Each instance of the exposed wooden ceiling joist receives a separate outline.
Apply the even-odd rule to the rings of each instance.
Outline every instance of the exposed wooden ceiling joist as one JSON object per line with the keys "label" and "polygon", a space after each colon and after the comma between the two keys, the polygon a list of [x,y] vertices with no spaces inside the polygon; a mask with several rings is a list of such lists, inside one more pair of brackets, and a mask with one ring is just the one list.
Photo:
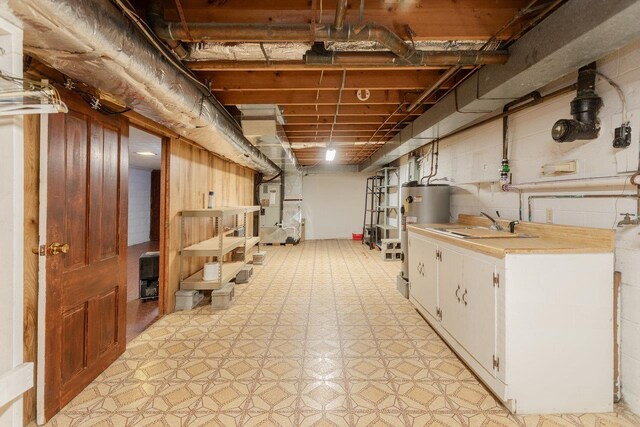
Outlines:
{"label": "exposed wooden ceiling joist", "polygon": [[[228,44],[203,48],[211,50],[210,56],[193,57],[187,64],[200,79],[208,84],[221,103],[229,108],[249,104],[267,104],[280,106],[285,122],[283,129],[301,164],[312,165],[324,161],[325,147],[301,148],[300,142],[317,144],[329,141],[339,146],[335,164],[357,164],[375,152],[388,140],[470,74],[471,69],[462,69],[437,90],[410,115],[405,110],[427,89],[431,88],[445,70],[433,68],[383,68],[349,65],[343,83],[342,70],[320,65],[308,66],[302,62],[302,49],[295,50],[300,57],[282,56],[280,64],[267,55],[268,49],[261,48],[264,58],[256,55],[249,57],[252,62],[242,61],[244,47]],[[360,22],[373,22],[389,28],[408,44],[412,41],[433,41],[433,49],[459,49],[487,41],[499,31],[498,40],[506,40],[519,33],[536,14],[538,9],[531,9],[525,17],[513,18],[532,0],[364,0],[364,15],[360,18],[360,0],[348,0],[345,25],[354,25]],[[333,24],[338,0],[181,0],[183,19],[178,14],[174,0],[165,0],[164,20],[175,22],[231,23],[282,24],[309,28],[308,40],[304,30],[295,34],[311,46],[314,25]],[[141,8],[143,17],[147,0],[130,0]],[[229,49],[229,55],[213,55],[217,48]],[[539,0],[543,5],[551,4],[550,0]],[[189,47],[188,39],[182,39],[184,47]],[[503,32],[507,22],[514,24]]]}
{"label": "exposed wooden ceiling joist", "polygon": [[[330,105],[335,106],[338,95],[337,88],[333,90],[323,90],[318,93],[311,91],[279,90],[277,91],[239,91],[217,92],[216,96],[223,105],[257,104],[275,104],[283,106],[290,105]],[[417,90],[411,93],[399,90],[371,90],[369,87],[370,91],[369,98],[364,101],[358,100],[357,91],[353,89],[343,90],[341,105],[367,105],[388,104],[397,105],[401,103],[408,104],[417,98],[421,90]],[[433,100],[425,104],[428,105],[433,104]]]}
{"label": "exposed wooden ceiling joist", "polygon": [[322,131],[316,132],[310,131],[312,132],[307,132],[289,133],[289,140],[300,138],[321,137],[328,137],[332,135],[335,138],[362,137],[371,137],[384,135],[387,131],[383,131],[376,133],[373,131],[345,132],[346,131],[333,131],[333,133],[330,131]]}
{"label": "exposed wooden ceiling joist", "polygon": [[[395,0],[366,0],[364,20],[368,22],[375,22],[393,29],[400,34],[405,35],[405,25],[410,26],[415,33],[414,40],[480,40],[490,38],[495,30],[509,21],[529,0],[441,0],[419,1]],[[312,18],[311,0],[230,0],[220,1],[200,0],[181,0],[186,22],[216,22],[309,24]],[[336,1],[323,0],[322,11],[316,10],[315,23],[332,23],[334,18]],[[358,22],[359,14],[359,2],[349,2],[345,22]],[[168,2],[165,19],[178,22],[180,18],[173,2]],[[502,34],[500,38],[506,38],[519,30],[519,25]]]}
{"label": "exposed wooden ceiling joist", "polygon": [[[382,115],[370,115],[368,116],[337,116],[337,124],[350,124],[354,125],[363,124],[381,124],[389,117]],[[302,124],[313,125],[317,123],[322,124],[332,123],[334,118],[330,117],[320,116],[316,121],[313,117],[307,116],[294,117],[287,117],[287,124]],[[386,125],[394,125],[407,115],[398,114],[393,116],[387,121]]]}
{"label": "exposed wooden ceiling joist", "polygon": [[391,138],[389,137],[383,137],[383,134],[375,137],[367,137],[355,136],[339,137],[339,138],[335,136],[332,138],[328,136],[321,136],[299,137],[289,137],[289,142],[293,143],[298,142],[330,142],[334,140],[338,140],[345,142],[368,142],[385,141]]}
{"label": "exposed wooden ceiling joist", "polygon": [[[285,90],[298,90],[319,91],[328,90],[335,91],[342,84],[342,71],[327,71],[323,73],[315,71],[284,71],[280,72],[264,71],[242,71],[236,72],[221,71],[219,72],[198,72],[198,76],[211,82],[211,88],[214,93],[222,91],[251,90],[276,91]],[[404,70],[380,71],[373,73],[357,70],[347,72],[344,90],[373,89],[418,90],[432,86],[438,79],[440,72],[431,70]]]}
{"label": "exposed wooden ceiling joist", "polygon": [[[293,125],[283,125],[285,131],[289,136],[299,132],[331,132],[332,124],[302,125],[291,124]],[[381,126],[376,124],[336,124],[333,131],[356,132],[372,132],[377,130]],[[379,130],[389,130],[393,125],[385,125]]]}
{"label": "exposed wooden ceiling joist", "polygon": [[[406,114],[406,112],[402,107],[399,111],[397,105],[345,105],[341,104],[339,111],[339,115],[389,115],[395,113]],[[336,111],[335,106],[327,105],[321,105],[317,106],[311,105],[300,105],[298,106],[283,106],[281,109],[283,116],[333,116]],[[411,112],[411,115],[418,116],[426,111],[426,107],[419,107]]]}

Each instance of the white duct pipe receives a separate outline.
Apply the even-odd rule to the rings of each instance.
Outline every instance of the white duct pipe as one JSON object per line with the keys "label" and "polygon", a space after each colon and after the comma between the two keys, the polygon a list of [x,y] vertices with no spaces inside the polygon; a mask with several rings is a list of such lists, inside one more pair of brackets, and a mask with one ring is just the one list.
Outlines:
{"label": "white duct pipe", "polygon": [[246,139],[238,126],[219,103],[212,97],[207,97],[200,88],[159,52],[133,23],[108,0],[0,0],[0,9],[11,12],[22,21],[24,29],[24,50],[72,78],[82,81],[114,96],[139,113],[166,126],[182,136],[194,141],[211,152],[270,176],[276,175],[281,170]]}

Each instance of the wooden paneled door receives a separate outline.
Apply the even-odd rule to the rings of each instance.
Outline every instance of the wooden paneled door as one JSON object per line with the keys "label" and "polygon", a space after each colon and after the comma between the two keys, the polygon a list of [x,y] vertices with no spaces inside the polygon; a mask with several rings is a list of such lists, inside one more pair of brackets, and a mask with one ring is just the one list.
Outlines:
{"label": "wooden paneled door", "polygon": [[45,370],[44,405],[46,420],[54,415],[121,354],[126,346],[126,293],[128,122],[125,117],[107,116],[92,110],[84,103],[71,96],[67,101],[70,113],[50,115],[48,120],[46,270]]}

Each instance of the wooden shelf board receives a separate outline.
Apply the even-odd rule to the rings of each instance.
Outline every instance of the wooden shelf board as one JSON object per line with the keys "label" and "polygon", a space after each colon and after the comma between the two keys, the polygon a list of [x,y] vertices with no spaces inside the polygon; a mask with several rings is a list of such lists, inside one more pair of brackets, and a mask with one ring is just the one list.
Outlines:
{"label": "wooden shelf board", "polygon": [[211,209],[197,209],[185,210],[181,212],[181,215],[185,217],[221,217],[227,215],[233,215],[242,214],[259,210],[261,208],[258,206],[237,206],[235,207],[222,207]]}
{"label": "wooden shelf board", "polygon": [[260,238],[258,237],[248,237],[247,240],[245,248],[246,252],[247,251],[259,243]]}
{"label": "wooden shelf board", "polygon": [[222,265],[222,281],[204,281],[202,278],[203,270],[200,270],[187,278],[181,281],[180,286],[182,290],[213,290],[221,288],[225,284],[232,280],[242,268],[246,264],[242,261],[238,261],[236,262],[227,262]]}
{"label": "wooden shelf board", "polygon": [[189,256],[221,256],[232,251],[236,248],[244,245],[245,239],[244,237],[223,237],[222,248],[220,246],[220,238],[217,236],[210,239],[202,241],[193,245],[183,248],[182,255]]}
{"label": "wooden shelf board", "polygon": [[242,206],[241,208],[247,209],[246,210],[247,213],[252,212],[258,211],[260,210],[260,206],[258,205],[251,205],[247,206]]}

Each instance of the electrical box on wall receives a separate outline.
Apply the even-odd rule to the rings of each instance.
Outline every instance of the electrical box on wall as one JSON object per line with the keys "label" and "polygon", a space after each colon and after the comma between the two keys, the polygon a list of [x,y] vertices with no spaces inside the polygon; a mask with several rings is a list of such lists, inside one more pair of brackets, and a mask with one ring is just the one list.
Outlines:
{"label": "electrical box on wall", "polygon": [[[640,152],[640,109],[626,111],[627,119],[631,131],[628,140],[628,145],[620,144],[616,147],[612,142],[612,148],[615,152],[616,169],[617,173],[625,173],[637,171],[638,165],[638,159]],[[621,127],[622,121],[622,114],[616,114],[611,117],[611,141],[615,141],[616,135],[622,132],[616,130]],[[627,135],[618,135],[622,138]]]}
{"label": "electrical box on wall", "polygon": [[555,176],[560,175],[575,174],[577,171],[577,161],[572,161],[550,164],[546,164],[542,166],[541,170],[542,176]]}

